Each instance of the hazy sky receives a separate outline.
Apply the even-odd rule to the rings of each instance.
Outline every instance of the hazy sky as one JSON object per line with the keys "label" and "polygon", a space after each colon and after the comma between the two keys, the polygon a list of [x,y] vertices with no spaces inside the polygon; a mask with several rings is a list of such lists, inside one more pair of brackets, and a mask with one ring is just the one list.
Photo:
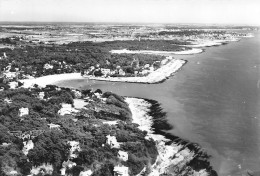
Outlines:
{"label": "hazy sky", "polygon": [[179,23],[220,23],[243,24],[253,24],[260,25],[260,0],[0,0],[0,21],[47,21],[94,22],[128,22]]}

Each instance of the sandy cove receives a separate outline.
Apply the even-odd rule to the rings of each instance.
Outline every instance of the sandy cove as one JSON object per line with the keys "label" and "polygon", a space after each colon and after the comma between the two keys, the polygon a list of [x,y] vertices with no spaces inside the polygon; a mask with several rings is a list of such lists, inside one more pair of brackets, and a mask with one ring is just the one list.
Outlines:
{"label": "sandy cove", "polygon": [[23,87],[28,88],[36,84],[42,87],[46,87],[45,86],[50,84],[54,84],[60,81],[70,80],[77,79],[84,79],[81,75],[80,73],[64,73],[66,74],[61,74],[49,75],[35,78],[19,80],[20,82],[24,83]]}

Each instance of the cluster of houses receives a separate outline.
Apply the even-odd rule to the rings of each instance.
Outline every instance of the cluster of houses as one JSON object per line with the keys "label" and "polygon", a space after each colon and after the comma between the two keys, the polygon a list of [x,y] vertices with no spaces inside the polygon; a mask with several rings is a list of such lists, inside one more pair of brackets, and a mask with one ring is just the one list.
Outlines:
{"label": "cluster of houses", "polygon": [[99,72],[98,76],[107,77],[112,76],[117,74],[123,76],[127,75],[126,74],[120,66],[117,66],[115,70],[113,70],[106,68],[101,68],[99,64],[96,64],[96,66],[92,66],[88,68],[88,69],[84,71],[83,75],[91,75],[95,76],[97,72],[98,73]]}
{"label": "cluster of houses", "polygon": [[[88,68],[88,69],[84,71],[83,75],[87,75],[105,77],[118,76],[129,76],[129,74],[127,75],[127,73],[122,67],[118,65],[115,70],[113,70],[106,68],[101,68],[99,64],[95,65],[97,66],[92,66]],[[134,62],[132,62],[131,67],[134,69],[133,73],[134,74],[130,73],[130,76],[145,76],[159,68],[160,68],[160,66],[164,64],[163,61],[164,63],[163,59],[162,61],[156,61],[152,63],[154,64],[146,64],[143,66],[142,67],[140,66],[139,65],[139,61],[135,61],[138,62],[137,64],[134,64]],[[99,72],[99,74],[95,74],[98,72]]]}

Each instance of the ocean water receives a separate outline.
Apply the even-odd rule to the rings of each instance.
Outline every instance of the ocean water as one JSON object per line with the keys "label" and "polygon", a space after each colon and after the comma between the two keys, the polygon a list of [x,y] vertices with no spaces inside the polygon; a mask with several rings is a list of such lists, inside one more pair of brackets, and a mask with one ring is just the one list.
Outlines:
{"label": "ocean water", "polygon": [[260,173],[260,69],[260,34],[258,31],[253,38],[246,38],[239,41],[216,47],[208,47],[204,53],[186,56],[174,56],[188,60],[188,63],[175,75],[163,83],[159,84],[151,84],[117,83],[82,80],[73,80],[61,82],[57,85],[85,89],[94,88],[94,90],[98,88],[105,91],[111,91],[121,95],[147,98],[159,101],[166,112],[169,123],[173,125],[173,129],[168,132],[193,142],[199,143],[205,151],[212,155],[211,162],[214,168],[220,176],[237,175],[241,175],[248,170]]}

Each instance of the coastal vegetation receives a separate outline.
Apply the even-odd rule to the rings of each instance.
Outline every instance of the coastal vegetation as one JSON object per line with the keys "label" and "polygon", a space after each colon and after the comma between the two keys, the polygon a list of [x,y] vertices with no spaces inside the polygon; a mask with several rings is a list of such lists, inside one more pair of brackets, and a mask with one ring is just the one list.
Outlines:
{"label": "coastal vegetation", "polygon": [[[75,163],[72,167],[66,166],[66,172],[76,176],[82,171],[91,170],[94,175],[114,175],[114,166],[119,165],[123,165],[129,168],[130,175],[137,175],[146,166],[154,163],[158,154],[155,142],[151,139],[145,139],[146,132],[139,130],[136,124],[131,124],[131,112],[123,97],[110,92],[102,93],[101,89],[94,92],[90,90],[73,90],[66,88],[61,88],[51,85],[41,88],[36,85],[29,89],[22,88],[14,89],[8,89],[1,92],[0,101],[0,116],[0,175],[8,175],[12,172],[22,175],[28,175],[34,169],[41,166],[45,163],[52,167],[52,175],[56,176],[61,174],[61,170],[67,162]],[[85,107],[74,113],[70,113],[61,115],[62,104],[71,104],[73,108],[75,99],[81,99],[85,103]],[[107,135],[115,137],[121,148],[113,148],[108,141]],[[71,151],[72,147],[68,142],[75,141],[79,142],[79,147],[73,154],[77,157],[72,157]],[[128,160],[121,160],[118,156],[119,149],[128,153]],[[28,113],[23,115],[19,111],[24,108],[28,108]],[[25,149],[29,142],[33,143],[33,148]],[[118,121],[113,126],[106,123],[108,121]],[[45,94],[41,98],[39,94]],[[47,173],[43,170],[42,173]]]}

